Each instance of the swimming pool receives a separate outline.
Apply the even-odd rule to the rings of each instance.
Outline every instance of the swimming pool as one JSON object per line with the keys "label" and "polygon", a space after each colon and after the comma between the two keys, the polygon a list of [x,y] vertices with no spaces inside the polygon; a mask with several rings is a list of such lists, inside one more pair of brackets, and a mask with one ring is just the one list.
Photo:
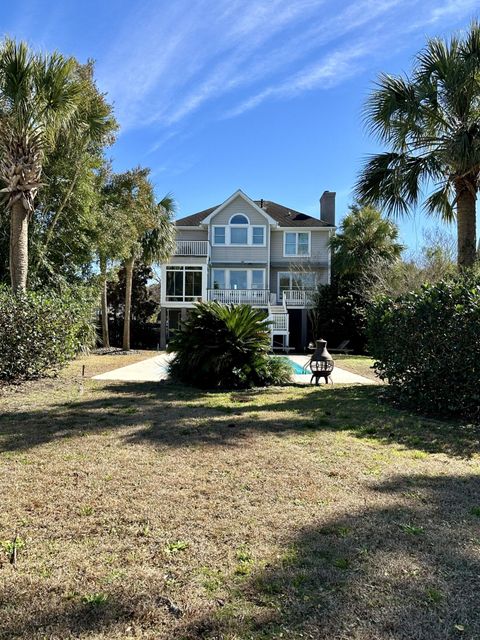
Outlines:
{"label": "swimming pool", "polygon": [[299,364],[291,359],[286,357],[282,357],[282,359],[288,363],[292,369],[294,374],[297,375],[308,375],[308,371],[303,369],[302,365]]}

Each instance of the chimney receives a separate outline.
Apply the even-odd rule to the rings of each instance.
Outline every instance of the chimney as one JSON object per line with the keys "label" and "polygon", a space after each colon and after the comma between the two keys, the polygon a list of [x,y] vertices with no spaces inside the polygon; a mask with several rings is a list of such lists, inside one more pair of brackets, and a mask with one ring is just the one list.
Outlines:
{"label": "chimney", "polygon": [[335,202],[336,192],[324,191],[320,199],[320,219],[325,222],[331,226],[335,226]]}

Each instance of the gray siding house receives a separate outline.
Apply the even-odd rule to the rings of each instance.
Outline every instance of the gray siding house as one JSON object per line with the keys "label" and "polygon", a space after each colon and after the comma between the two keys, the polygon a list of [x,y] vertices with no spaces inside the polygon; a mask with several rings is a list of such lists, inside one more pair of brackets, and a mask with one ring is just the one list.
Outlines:
{"label": "gray siding house", "polygon": [[176,251],[168,263],[161,265],[161,347],[165,349],[171,329],[176,329],[197,300],[214,300],[228,304],[244,303],[266,310],[272,325],[272,346],[303,348],[311,337],[309,333],[308,312],[311,291],[320,283],[330,283],[330,258],[329,239],[335,228],[335,192],[325,191],[320,199],[319,217],[313,217],[269,200],[252,200],[239,189],[221,204],[176,220]]}

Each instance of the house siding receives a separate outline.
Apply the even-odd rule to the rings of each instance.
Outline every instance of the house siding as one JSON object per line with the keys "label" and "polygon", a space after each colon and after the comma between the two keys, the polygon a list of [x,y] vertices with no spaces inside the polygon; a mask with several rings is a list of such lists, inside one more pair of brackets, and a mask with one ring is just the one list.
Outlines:
{"label": "house siding", "polygon": [[210,223],[211,227],[218,225],[228,225],[230,218],[237,213],[244,213],[249,219],[251,225],[261,226],[265,227],[266,247],[248,246],[244,246],[238,247],[231,245],[216,246],[212,244],[211,251],[211,260],[212,264],[226,263],[233,265],[255,263],[267,264],[268,260],[269,244],[269,225],[267,220],[263,215],[250,205],[241,197],[237,197],[228,205],[216,215],[212,218]]}
{"label": "house siding", "polygon": [[[270,259],[271,263],[292,264],[290,263],[302,264],[309,262],[316,264],[327,264],[329,256],[329,249],[328,245],[330,236],[328,231],[310,231],[311,251],[310,256],[305,258],[290,256],[284,257],[283,252],[284,244],[284,237],[285,229],[280,230],[272,230],[271,235],[271,254]],[[295,229],[295,231],[302,232],[302,229]]]}
{"label": "house siding", "polygon": [[208,240],[208,233],[207,229],[188,229],[176,228],[176,239],[180,241],[181,239],[186,241],[191,240],[197,240],[201,241],[204,240]]}

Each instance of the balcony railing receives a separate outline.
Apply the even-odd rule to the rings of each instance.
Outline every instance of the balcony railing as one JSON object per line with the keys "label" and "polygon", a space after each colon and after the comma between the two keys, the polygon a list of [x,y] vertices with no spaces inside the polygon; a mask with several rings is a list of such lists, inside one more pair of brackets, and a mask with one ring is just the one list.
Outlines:
{"label": "balcony railing", "polygon": [[289,332],[289,318],[288,313],[273,313],[267,318],[271,323],[271,330],[273,333],[278,332]]}
{"label": "balcony railing", "polygon": [[269,290],[259,289],[208,289],[208,301],[217,301],[226,304],[248,304],[256,306],[263,306],[267,307],[270,299],[270,294]]}
{"label": "balcony railing", "polygon": [[282,300],[287,306],[296,306],[303,307],[312,305],[313,303],[314,290],[305,290],[295,289],[293,290],[284,290],[283,293]]}
{"label": "balcony railing", "polygon": [[198,240],[177,240],[176,243],[175,256],[208,256],[208,241]]}

